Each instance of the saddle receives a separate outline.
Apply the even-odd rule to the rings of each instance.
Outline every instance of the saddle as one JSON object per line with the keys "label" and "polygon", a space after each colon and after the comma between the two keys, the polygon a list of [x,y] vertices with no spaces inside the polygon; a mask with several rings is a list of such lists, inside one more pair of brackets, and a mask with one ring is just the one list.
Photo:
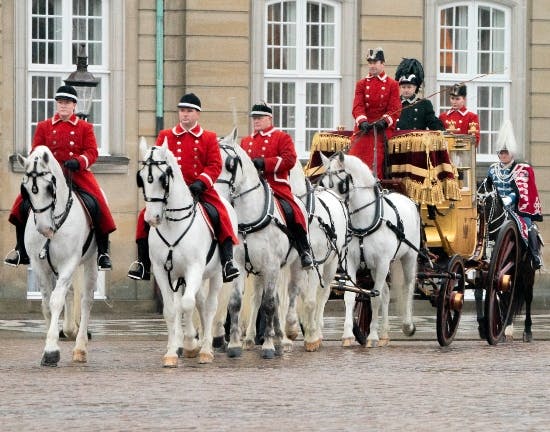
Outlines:
{"label": "saddle", "polygon": [[206,214],[207,218],[211,225],[211,229],[213,230],[214,236],[218,234],[220,230],[220,219],[219,214],[216,208],[211,204],[204,201],[200,203]]}
{"label": "saddle", "polygon": [[99,205],[96,199],[90,194],[81,189],[73,189],[77,197],[82,204],[85,210],[86,218],[90,227],[93,227],[95,222],[99,219]]}

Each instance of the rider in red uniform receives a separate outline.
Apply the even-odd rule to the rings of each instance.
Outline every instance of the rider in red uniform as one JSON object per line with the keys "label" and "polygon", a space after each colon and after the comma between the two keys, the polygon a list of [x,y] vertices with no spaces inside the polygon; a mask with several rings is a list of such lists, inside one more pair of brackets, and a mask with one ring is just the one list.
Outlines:
{"label": "rider in red uniform", "polygon": [[[94,175],[89,168],[96,162],[98,155],[97,144],[92,125],[74,114],[77,102],[77,91],[71,86],[64,85],[59,87],[55,95],[56,105],[56,113],[52,118],[39,122],[36,128],[31,150],[40,145],[47,146],[64,169],[65,173],[72,171],[72,182],[75,188],[83,191],[95,198],[99,208],[98,216],[94,223],[98,255],[97,262],[99,270],[109,270],[113,267],[108,252],[108,235],[117,229],[103,193]],[[29,258],[25,249],[24,240],[24,233],[29,210],[29,206],[19,194],[10,212],[9,221],[16,226],[17,245],[5,258],[4,263],[13,266],[21,264],[29,264]]]}
{"label": "rider in red uniform", "polygon": [[[476,146],[479,145],[480,137],[480,127],[479,118],[477,114],[471,111],[465,106],[467,91],[465,84],[455,84],[451,89],[450,93],[451,109],[440,114],[440,118],[446,130],[451,130],[455,133],[460,134],[473,134],[476,138]],[[454,125],[454,130],[452,129]]]}
{"label": "rider in red uniform", "polygon": [[[224,282],[228,282],[236,278],[239,274],[239,270],[235,266],[233,260],[233,244],[238,244],[238,239],[233,230],[229,215],[225,206],[213,186],[222,170],[222,163],[220,150],[215,133],[203,129],[198,122],[201,110],[201,101],[193,92],[183,96],[178,104],[179,112],[179,123],[171,129],[161,130],[157,138],[156,145],[161,146],[166,138],[168,142],[168,146],[177,159],[185,181],[194,197],[215,207],[219,216],[219,232],[216,233],[220,248],[220,257],[222,264]],[[150,280],[150,264],[148,246],[148,235],[149,227],[144,220],[145,208],[139,213],[136,234],[136,241],[138,248],[138,260],[131,264],[127,277],[138,280]]]}
{"label": "rider in red uniform", "polygon": [[356,83],[352,113],[355,120],[354,134],[349,154],[358,157],[374,171],[374,129],[376,129],[376,174],[380,179],[384,177],[384,161],[386,140],[392,136],[401,112],[401,103],[398,83],[384,72],[385,58],[382,48],[370,49],[367,58],[370,74]]}
{"label": "rider in red uniform", "polygon": [[296,248],[300,256],[302,268],[311,268],[313,264],[310,248],[307,238],[307,224],[303,212],[298,205],[292,192],[289,181],[289,173],[296,163],[297,156],[292,138],[286,133],[273,127],[272,110],[266,103],[253,105],[250,115],[252,119],[254,130],[253,134],[242,139],[241,146],[248,154],[256,167],[268,182],[274,193],[275,197],[286,202],[292,209],[293,219],[287,221],[287,225],[293,236],[296,244]]}

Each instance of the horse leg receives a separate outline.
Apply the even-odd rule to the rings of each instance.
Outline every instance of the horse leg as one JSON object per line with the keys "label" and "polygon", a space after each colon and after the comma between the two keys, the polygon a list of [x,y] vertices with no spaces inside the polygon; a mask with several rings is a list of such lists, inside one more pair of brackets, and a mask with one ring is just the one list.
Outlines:
{"label": "horse leg", "polygon": [[88,328],[94,293],[97,285],[97,279],[98,273],[96,261],[93,257],[86,264],[86,270],[84,276],[84,288],[81,293],[80,306],[80,321],[75,346],[73,350],[73,362],[86,363],[87,359]]}
{"label": "horse leg", "polygon": [[252,349],[256,343],[256,322],[263,295],[265,282],[265,277],[261,276],[255,276],[252,285],[250,293],[248,297],[248,303],[249,317],[244,342],[244,349]]}
{"label": "horse leg", "polygon": [[389,313],[390,293],[389,288],[387,283],[383,283],[383,295],[380,296],[381,304],[381,323],[379,333],[379,338],[378,343],[374,346],[379,346],[381,347],[389,345],[390,341],[389,334]]}
{"label": "horse leg", "polygon": [[242,271],[240,275],[233,283],[233,289],[229,301],[228,308],[230,319],[230,337],[227,349],[227,353],[229,357],[240,357],[242,353],[241,331],[239,321],[239,317],[241,309],[242,297],[245,281],[245,277]]}
{"label": "horse leg", "polygon": [[229,315],[229,303],[234,287],[234,283],[224,283],[221,288],[218,299],[218,306],[213,321],[213,348],[219,351],[225,351],[226,347],[226,333],[225,324]]}
{"label": "horse leg", "polygon": [[288,293],[288,306],[285,319],[285,330],[283,340],[283,345],[285,346],[285,350],[291,350],[293,341],[298,337],[300,331],[299,327],[297,311],[297,299],[302,287],[308,283],[308,272],[303,270],[301,266],[297,266],[299,260],[295,260],[295,262],[283,273],[287,273],[290,269],[290,279],[288,284],[283,283],[286,278],[281,275],[280,291],[280,297],[286,293]]}
{"label": "horse leg", "polygon": [[[203,364],[212,362],[214,358],[213,345],[212,347],[213,337],[212,330],[214,317],[218,304],[218,298],[222,285],[222,279],[221,272],[218,272],[215,276],[209,279],[209,285],[208,294],[205,299],[201,316],[201,324],[203,333],[200,353],[199,354],[199,363]],[[199,292],[197,296],[201,296]]]}
{"label": "horse leg", "polygon": [[185,291],[179,302],[180,307],[183,314],[184,327],[183,342],[183,356],[187,358],[193,358],[197,356],[200,350],[200,347],[196,339],[196,330],[193,321],[193,314],[196,304],[196,298],[198,290],[201,288],[202,282],[200,275],[203,273],[197,270],[191,270],[186,276],[186,284]]}
{"label": "horse leg", "polygon": [[63,312],[63,320],[62,329],[59,334],[59,337],[64,339],[71,340],[75,340],[78,331],[77,318],[75,312],[75,299],[74,286],[72,282],[67,292]]}
{"label": "horse leg", "polygon": [[487,324],[484,315],[483,294],[484,290],[480,288],[476,288],[474,291],[474,295],[476,307],[476,312],[478,324],[478,332],[481,339],[485,340],[487,337]]}
{"label": "horse leg", "polygon": [[318,310],[321,309],[319,303],[319,285],[317,275],[309,275],[307,282],[301,296],[304,315],[302,322],[304,327],[304,346],[306,351],[310,352],[317,351],[321,344],[321,337],[319,329],[318,316]]}
{"label": "horse leg", "polygon": [[379,344],[379,319],[380,307],[383,307],[382,312],[384,316],[384,319],[387,319],[389,304],[389,289],[386,283],[386,279],[389,269],[389,263],[384,265],[378,265],[375,269],[371,270],[374,282],[374,290],[379,292],[380,295],[371,298],[372,313],[372,317],[369,334],[367,338],[367,347],[377,347]]}
{"label": "horse leg", "polygon": [[267,359],[273,359],[276,353],[274,342],[275,330],[274,328],[275,322],[277,311],[276,286],[277,274],[269,274],[266,272],[264,279],[265,283],[262,301],[262,306],[264,310],[266,319],[266,325],[264,333],[264,341],[262,347],[262,358]]}
{"label": "horse leg", "polygon": [[59,338],[59,318],[65,302],[65,297],[69,288],[70,282],[70,276],[72,276],[72,272],[68,274],[65,272],[60,275],[50,298],[49,304],[49,308],[51,312],[51,318],[47,332],[45,346],[41,362],[41,366],[46,366],[55,367],[60,359],[60,352],[58,344]]}
{"label": "horse leg", "polygon": [[394,282],[400,282],[397,280],[400,276],[402,280],[400,283],[402,285],[399,291],[400,292],[402,307],[402,333],[410,337],[414,335],[416,331],[416,327],[413,320],[414,291],[415,287],[417,263],[417,254],[415,253],[401,259],[401,261],[395,264],[396,271],[392,273],[392,286]]}
{"label": "horse leg", "polygon": [[532,303],[533,299],[533,287],[534,283],[531,283],[527,289],[525,301],[526,313],[525,325],[524,330],[524,336],[523,338],[524,342],[531,342],[533,339],[531,328],[532,327],[531,310]]}
{"label": "horse leg", "polygon": [[156,280],[162,294],[163,302],[163,314],[167,327],[168,342],[167,343],[167,350],[163,358],[163,367],[175,368],[178,367],[178,348],[182,339],[176,336],[176,327],[179,327],[181,332],[181,310],[178,302],[181,294],[172,292],[164,271],[160,272],[154,270],[155,275],[159,275]]}
{"label": "horse leg", "polygon": [[344,293],[345,313],[344,326],[344,330],[342,338],[342,346],[347,347],[351,346],[354,340],[353,329],[353,315],[355,304],[356,294],[352,292],[347,291]]}

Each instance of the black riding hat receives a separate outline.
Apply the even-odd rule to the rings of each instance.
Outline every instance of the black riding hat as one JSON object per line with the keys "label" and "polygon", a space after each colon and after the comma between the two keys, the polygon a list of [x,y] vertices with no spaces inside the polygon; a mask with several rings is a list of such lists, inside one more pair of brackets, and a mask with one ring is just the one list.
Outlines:
{"label": "black riding hat", "polygon": [[201,111],[201,102],[199,98],[193,93],[189,93],[182,96],[177,106],[180,108],[184,108],[185,107],[194,109],[198,111]]}
{"label": "black riding hat", "polygon": [[77,93],[74,87],[73,87],[69,85],[61,85],[57,90],[54,98],[56,101],[59,100],[70,100],[74,102],[75,103],[77,103]]}

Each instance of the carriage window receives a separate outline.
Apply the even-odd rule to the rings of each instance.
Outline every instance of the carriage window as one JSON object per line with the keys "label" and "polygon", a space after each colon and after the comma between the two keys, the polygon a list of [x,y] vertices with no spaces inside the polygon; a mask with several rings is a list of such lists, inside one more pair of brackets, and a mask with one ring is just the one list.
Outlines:
{"label": "carriage window", "polygon": [[108,154],[107,137],[107,99],[106,91],[108,90],[107,37],[106,25],[108,0],[29,0],[29,37],[30,42],[29,65],[27,83],[30,96],[28,142],[30,147],[36,124],[40,121],[52,115],[55,109],[54,97],[55,91],[76,67],[77,48],[79,44],[85,44],[88,57],[88,70],[101,81],[95,91],[88,120],[93,123],[98,143],[100,154]]}
{"label": "carriage window", "polygon": [[509,9],[501,6],[482,5],[476,2],[454,6],[445,5],[439,9],[438,81],[440,93],[439,103],[440,113],[449,108],[448,88],[454,83],[465,82],[467,86],[467,108],[479,114],[480,119],[481,139],[477,155],[494,157],[497,133],[504,119],[510,116],[510,89],[511,83],[510,64],[511,14]]}
{"label": "carriage window", "polygon": [[313,1],[298,0],[294,1],[266,1],[266,10],[267,22],[265,38],[265,92],[268,103],[272,105],[274,112],[274,123],[293,137],[299,157],[306,158],[314,132],[334,129],[338,124],[340,77],[339,62],[337,57],[340,29],[339,19],[340,11],[338,3],[333,1]]}

